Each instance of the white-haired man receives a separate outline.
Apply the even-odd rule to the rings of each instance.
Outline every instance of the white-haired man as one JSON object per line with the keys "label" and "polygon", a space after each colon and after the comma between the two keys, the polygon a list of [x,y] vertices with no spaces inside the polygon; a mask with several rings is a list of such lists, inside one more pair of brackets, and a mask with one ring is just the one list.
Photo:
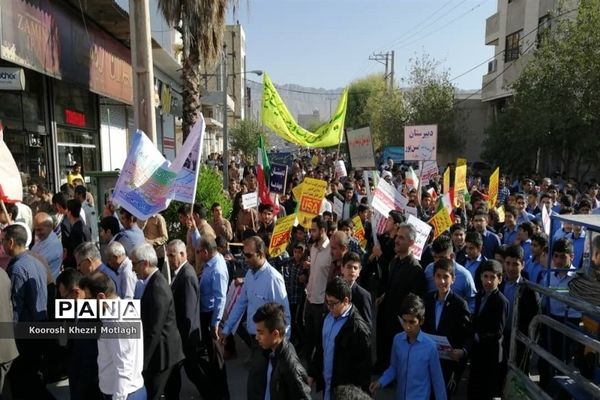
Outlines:
{"label": "white-haired man", "polygon": [[120,242],[114,241],[107,245],[105,252],[106,261],[109,267],[116,275],[116,290],[119,297],[124,299],[127,298],[134,298],[135,287],[138,281],[136,274],[133,271],[131,260],[127,257],[124,246]]}

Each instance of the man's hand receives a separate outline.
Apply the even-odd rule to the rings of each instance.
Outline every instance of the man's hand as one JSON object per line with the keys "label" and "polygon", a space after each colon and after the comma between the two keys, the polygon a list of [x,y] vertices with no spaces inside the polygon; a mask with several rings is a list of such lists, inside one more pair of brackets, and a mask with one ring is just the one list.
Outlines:
{"label": "man's hand", "polygon": [[211,335],[213,339],[219,341],[220,338],[219,331],[220,330],[218,324],[216,325],[211,327],[210,330]]}
{"label": "man's hand", "polygon": [[374,381],[370,384],[369,389],[369,391],[373,394],[377,393],[376,392],[380,387],[380,383],[378,381]]}
{"label": "man's hand", "polygon": [[382,250],[380,245],[379,244],[375,244],[372,250],[372,257],[373,255],[376,259],[377,258],[381,257],[382,253]]}
{"label": "man's hand", "polygon": [[234,284],[235,286],[239,286],[243,284],[244,282],[244,278],[240,277],[236,277],[235,279],[234,277]]}
{"label": "man's hand", "polygon": [[[219,327],[216,335],[217,337],[218,342],[222,345],[225,345],[226,340],[226,336],[224,335],[222,327]],[[211,333],[212,335],[212,332]]]}
{"label": "man's hand", "polygon": [[463,358],[465,354],[464,350],[460,349],[453,349],[449,354],[449,355],[453,360],[458,362],[459,361]]}
{"label": "man's hand", "polygon": [[376,304],[378,307],[383,300],[385,295],[385,294],[383,294],[383,295],[377,298],[376,300]]}
{"label": "man's hand", "polygon": [[310,388],[311,387],[314,385],[315,381],[313,377],[308,376],[307,381],[307,382]]}

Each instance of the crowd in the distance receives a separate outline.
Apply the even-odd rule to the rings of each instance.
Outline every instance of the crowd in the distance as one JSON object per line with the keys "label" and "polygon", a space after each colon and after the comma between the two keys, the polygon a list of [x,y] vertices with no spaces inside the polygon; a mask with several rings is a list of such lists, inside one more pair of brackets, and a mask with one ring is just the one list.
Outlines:
{"label": "crowd in the distance", "polygon": [[[83,177],[75,176],[52,197],[32,182],[23,203],[9,204],[0,213],[2,240],[0,278],[0,320],[22,322],[53,321],[54,298],[77,299],[133,298],[141,301],[141,338],[106,339],[32,340],[0,341],[0,390],[6,376],[13,399],[53,398],[44,384],[68,376],[71,399],[171,399],[180,398],[183,371],[204,399],[230,399],[226,361],[237,356],[236,344],[249,347],[247,399],[309,399],[313,390],[322,391],[324,399],[364,399],[396,381],[396,399],[445,399],[456,395],[468,375],[465,390],[470,399],[489,399],[500,396],[506,377],[514,306],[518,304],[518,329],[526,333],[531,318],[542,311],[556,319],[578,326],[583,315],[554,300],[543,302],[532,290],[518,288],[524,279],[567,291],[577,272],[590,261],[592,278],[600,262],[600,239],[595,239],[591,250],[584,246],[587,231],[580,226],[553,221],[548,235],[544,232],[543,207],[552,215],[600,213],[597,184],[536,177],[516,180],[500,179],[497,204],[490,208],[486,184],[475,174],[469,175],[469,196],[457,200],[450,229],[434,239],[432,232],[419,260],[411,252],[418,233],[399,210],[390,212],[379,233],[370,221],[373,212],[366,188],[375,189],[375,181],[354,170],[339,179],[333,176],[334,155],[319,151],[299,154],[290,166],[287,192],[256,208],[244,209],[241,195],[257,190],[256,170],[237,154],[230,160],[228,193],[234,206],[230,218],[225,218],[221,203],[182,205],[177,214],[186,234],[181,240],[168,238],[167,222],[160,213],[144,222],[110,202],[99,206],[85,187]],[[292,191],[306,176],[328,181],[320,213],[305,226],[294,226],[285,254],[271,257],[269,245],[277,218],[296,213],[298,202]],[[433,177],[420,193],[405,184],[405,167],[385,159],[377,174],[406,196],[417,217],[426,222],[436,213],[441,192],[440,176]],[[577,360],[581,349],[555,334],[543,334],[541,345],[562,361]],[[543,389],[551,386],[555,368],[542,360],[531,366],[529,351],[518,343],[515,355],[524,372],[536,369]],[[357,221],[364,227],[364,238],[355,232]],[[342,203],[340,216],[333,212],[335,203]],[[440,340],[448,339],[443,353]],[[577,365],[585,376],[587,366]]]}

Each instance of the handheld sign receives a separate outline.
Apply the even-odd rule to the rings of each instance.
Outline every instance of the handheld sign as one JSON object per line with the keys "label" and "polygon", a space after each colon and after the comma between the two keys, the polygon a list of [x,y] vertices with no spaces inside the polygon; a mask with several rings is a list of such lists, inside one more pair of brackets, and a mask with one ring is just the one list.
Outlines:
{"label": "handheld sign", "polygon": [[286,188],[288,167],[287,165],[270,163],[271,171],[269,186],[271,193],[281,194],[285,194]]}
{"label": "handheld sign", "polygon": [[255,208],[258,206],[258,197],[256,192],[252,192],[242,195],[242,206],[244,210]]}

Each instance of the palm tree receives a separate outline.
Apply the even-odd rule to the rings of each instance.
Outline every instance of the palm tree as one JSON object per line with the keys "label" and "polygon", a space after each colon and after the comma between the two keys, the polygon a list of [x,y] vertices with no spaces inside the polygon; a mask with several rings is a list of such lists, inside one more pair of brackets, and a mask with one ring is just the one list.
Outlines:
{"label": "palm tree", "polygon": [[199,67],[201,62],[208,68],[212,68],[222,52],[226,10],[228,1],[224,0],[158,0],[159,8],[168,23],[173,26],[181,33],[183,44],[182,52],[183,110],[183,139],[187,137],[191,128],[196,121],[200,112],[201,104],[199,99],[200,77]]}

